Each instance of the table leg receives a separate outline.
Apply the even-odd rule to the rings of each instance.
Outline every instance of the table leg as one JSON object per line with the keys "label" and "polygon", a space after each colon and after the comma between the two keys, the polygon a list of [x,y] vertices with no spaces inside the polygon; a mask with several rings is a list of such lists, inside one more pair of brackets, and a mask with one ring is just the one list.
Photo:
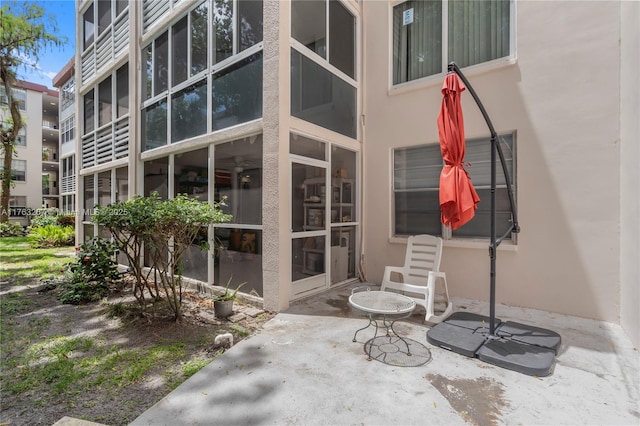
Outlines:
{"label": "table leg", "polygon": [[408,344],[406,340],[399,335],[393,328],[393,323],[394,325],[395,321],[391,321],[387,329],[387,336],[389,336],[389,329],[392,331],[395,336],[396,336],[405,343],[405,344],[407,348],[407,356],[411,356],[410,349]]}

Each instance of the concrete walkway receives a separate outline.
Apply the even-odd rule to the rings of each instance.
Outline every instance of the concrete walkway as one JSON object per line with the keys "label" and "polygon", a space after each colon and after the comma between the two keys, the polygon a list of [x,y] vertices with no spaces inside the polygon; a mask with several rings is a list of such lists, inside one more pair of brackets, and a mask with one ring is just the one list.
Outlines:
{"label": "concrete walkway", "polygon": [[[349,286],[299,303],[269,321],[260,333],[242,341],[193,376],[134,421],[132,425],[242,425],[265,424],[325,425],[360,424],[368,425],[541,424],[575,424],[640,425],[640,356],[618,325],[525,309],[497,306],[497,315],[504,320],[513,320],[554,330],[561,334],[563,342],[553,374],[545,378],[532,377],[496,367],[434,347],[426,342],[427,327],[421,324],[421,309],[408,322],[396,323],[398,333],[426,346],[431,354],[431,361],[417,367],[397,367],[367,360],[362,344],[373,336],[372,328],[361,332],[356,343],[352,342],[353,332],[367,324],[366,319],[349,308],[347,301],[350,290]],[[454,309],[488,314],[486,303],[454,299]]]}

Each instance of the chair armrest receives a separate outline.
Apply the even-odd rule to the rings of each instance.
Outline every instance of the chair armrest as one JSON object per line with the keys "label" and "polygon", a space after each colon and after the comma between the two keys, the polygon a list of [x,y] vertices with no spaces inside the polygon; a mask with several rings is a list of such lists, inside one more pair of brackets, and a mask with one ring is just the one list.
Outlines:
{"label": "chair armrest", "polygon": [[384,284],[387,283],[396,282],[391,280],[391,272],[395,272],[399,274],[404,278],[404,269],[401,267],[389,266],[385,266],[385,268],[382,281],[382,285],[384,288]]}

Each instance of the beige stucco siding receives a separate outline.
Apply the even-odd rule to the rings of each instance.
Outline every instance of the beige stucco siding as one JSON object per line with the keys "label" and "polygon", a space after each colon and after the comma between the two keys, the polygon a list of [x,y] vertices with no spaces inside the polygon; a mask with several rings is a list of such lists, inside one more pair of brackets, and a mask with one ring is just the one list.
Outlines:
{"label": "beige stucco siding", "polygon": [[[497,253],[497,302],[619,322],[620,281],[619,250],[620,185],[619,180],[619,8],[618,2],[553,2],[517,2],[516,38],[517,60],[513,63],[482,72],[468,72],[467,76],[483,102],[498,132],[517,131],[517,174],[519,217],[522,231],[516,248],[504,247]],[[391,148],[438,142],[436,120],[440,104],[441,77],[413,89],[390,94],[388,77],[390,56],[389,3],[367,1],[365,15],[366,124],[365,143],[365,249],[367,276],[371,281],[380,281],[385,264],[402,262],[405,246],[391,238]],[[458,248],[446,243],[442,265],[448,276],[450,292],[455,296],[485,300],[489,298],[489,258],[486,244],[468,244]],[[465,93],[463,102],[467,137],[488,136],[488,130],[471,96]]]}

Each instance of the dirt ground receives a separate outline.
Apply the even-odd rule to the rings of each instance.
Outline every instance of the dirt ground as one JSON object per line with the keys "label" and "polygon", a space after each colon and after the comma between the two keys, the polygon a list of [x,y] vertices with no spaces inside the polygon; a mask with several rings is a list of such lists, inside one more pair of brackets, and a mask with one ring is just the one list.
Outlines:
{"label": "dirt ground", "polygon": [[[262,324],[274,316],[258,308],[236,301],[233,316],[228,319],[215,319],[211,299],[194,293],[186,293],[183,304],[184,319],[180,322],[173,322],[168,311],[157,309],[150,316],[142,317],[128,306],[133,300],[126,292],[94,304],[79,306],[63,305],[56,299],[55,291],[43,291],[40,281],[34,281],[20,288],[12,288],[1,297],[18,292],[22,302],[26,303],[29,309],[15,315],[8,326],[16,330],[25,330],[32,324],[47,324],[39,329],[39,336],[30,337],[35,342],[56,336],[87,337],[100,342],[105,347],[116,345],[120,351],[143,351],[159,344],[168,345],[175,343],[185,352],[175,362],[176,366],[189,360],[197,359],[206,364],[226,349],[213,344],[215,335],[232,331],[236,342],[259,331]],[[121,386],[92,386],[57,393],[45,383],[25,391],[17,393],[8,389],[7,382],[0,385],[0,425],[51,425],[66,415],[110,425],[127,424],[175,388],[185,378],[178,375],[168,378],[166,366],[161,369],[152,369],[135,382]],[[26,346],[18,345],[11,347],[3,342],[2,350],[3,368],[7,368],[5,360],[16,355],[15,350],[23,351]],[[4,382],[6,371],[1,374]]]}

